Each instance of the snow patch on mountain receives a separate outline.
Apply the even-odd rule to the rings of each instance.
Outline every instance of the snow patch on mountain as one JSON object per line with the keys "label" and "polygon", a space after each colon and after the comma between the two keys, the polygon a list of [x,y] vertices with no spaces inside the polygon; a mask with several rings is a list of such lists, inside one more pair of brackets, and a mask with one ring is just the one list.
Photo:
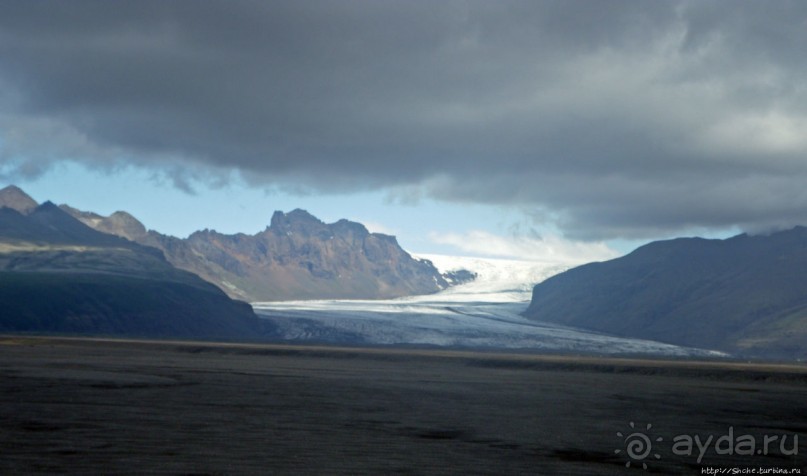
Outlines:
{"label": "snow patch on mountain", "polygon": [[[552,276],[568,269],[569,265],[531,261],[424,254],[416,254],[412,257],[430,260],[438,270],[443,273],[465,269],[477,274],[477,278],[471,282],[449,288],[440,293],[441,299],[460,301],[511,302],[526,302],[530,300],[532,289],[534,285]],[[429,299],[435,295],[406,298],[417,300],[422,298]]]}

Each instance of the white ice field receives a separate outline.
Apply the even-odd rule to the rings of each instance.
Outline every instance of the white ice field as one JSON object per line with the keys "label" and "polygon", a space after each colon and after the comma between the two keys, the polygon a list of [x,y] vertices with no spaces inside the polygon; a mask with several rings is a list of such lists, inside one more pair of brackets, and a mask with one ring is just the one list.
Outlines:
{"label": "white ice field", "polygon": [[253,303],[256,313],[277,325],[282,338],[293,341],[381,345],[422,345],[448,347],[516,349],[523,350],[566,352],[586,354],[650,354],[662,356],[719,356],[717,352],[682,347],[651,341],[616,337],[529,320],[520,315],[527,307],[535,284],[567,268],[538,262],[429,255],[419,255],[418,258],[430,259],[441,272],[465,268],[478,274],[476,281],[450,288],[436,294],[387,300],[337,300],[262,302]]}

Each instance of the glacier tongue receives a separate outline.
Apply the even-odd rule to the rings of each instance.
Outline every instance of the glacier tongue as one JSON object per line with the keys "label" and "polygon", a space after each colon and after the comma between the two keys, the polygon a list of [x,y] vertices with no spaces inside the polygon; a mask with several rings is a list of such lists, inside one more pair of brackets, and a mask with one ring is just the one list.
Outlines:
{"label": "glacier tongue", "polygon": [[534,284],[568,268],[563,265],[524,261],[427,255],[417,255],[421,259],[430,259],[441,272],[465,269],[477,273],[477,279],[432,295],[407,297],[391,300],[335,300],[268,302],[253,303],[256,313],[276,324],[282,337],[288,340],[344,344],[421,345],[539,350],[601,354],[651,354],[671,356],[715,356],[721,354],[710,351],[685,348],[652,341],[621,338],[528,320],[519,314],[526,309]]}
{"label": "glacier tongue", "polygon": [[[569,268],[568,265],[530,261],[485,258],[463,257],[440,255],[418,254],[413,257],[430,260],[441,273],[463,269],[476,273],[477,277],[474,281],[445,290],[439,294],[442,299],[461,301],[516,302],[529,301],[534,285]],[[423,298],[422,295],[411,299]]]}

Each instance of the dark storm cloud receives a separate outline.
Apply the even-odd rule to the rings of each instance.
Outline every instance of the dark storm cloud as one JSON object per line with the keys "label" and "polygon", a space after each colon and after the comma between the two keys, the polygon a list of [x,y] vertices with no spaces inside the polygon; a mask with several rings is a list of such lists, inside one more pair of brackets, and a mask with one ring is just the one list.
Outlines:
{"label": "dark storm cloud", "polygon": [[695,227],[761,229],[807,221],[807,87],[803,52],[807,44],[807,4],[802,2],[466,1],[138,2],[2,2],[0,13],[0,174],[38,174],[56,160],[72,159],[103,168],[131,162],[173,174],[180,185],[189,177],[238,171],[252,183],[330,191],[386,188],[403,197],[414,193],[448,200],[512,204],[552,217],[571,236],[593,238],[650,236]]}

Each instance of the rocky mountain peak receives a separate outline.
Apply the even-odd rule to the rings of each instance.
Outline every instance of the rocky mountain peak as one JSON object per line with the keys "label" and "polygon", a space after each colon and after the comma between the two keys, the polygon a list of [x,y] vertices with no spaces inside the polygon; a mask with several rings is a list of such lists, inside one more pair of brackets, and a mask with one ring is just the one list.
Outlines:
{"label": "rocky mountain peak", "polygon": [[126,242],[120,238],[106,233],[100,233],[73,216],[67,211],[50,201],[46,201],[30,212],[27,216],[28,222],[39,226],[39,233],[53,243],[88,244],[100,246],[124,246]]}
{"label": "rocky mountain peak", "polygon": [[7,207],[15,210],[23,214],[28,214],[34,210],[38,206],[37,202],[17,186],[13,185],[10,185],[0,190],[0,208]]}
{"label": "rocky mountain peak", "polygon": [[99,221],[103,219],[103,217],[93,212],[83,211],[77,209],[66,204],[62,204],[58,206],[64,211],[81,221],[90,220],[97,220]]}
{"label": "rocky mountain peak", "polygon": [[33,210],[37,213],[43,213],[56,214],[60,216],[62,211],[58,206],[51,201],[48,200],[39,205]]}
{"label": "rocky mountain peak", "polygon": [[271,219],[270,228],[277,230],[284,230],[298,226],[321,226],[325,224],[322,221],[312,215],[305,210],[301,209],[295,209],[288,213],[284,213],[281,211],[275,211]]}
{"label": "rocky mountain peak", "polygon": [[146,230],[143,225],[128,213],[117,212],[107,217],[62,206],[62,210],[95,230],[125,238],[140,244],[160,250],[171,263],[178,267],[192,272],[215,284],[233,297],[254,301],[301,299],[379,299],[437,292],[449,285],[431,263],[414,259],[400,247],[393,236],[371,233],[362,224],[343,219],[328,225],[301,208],[287,213],[275,212],[267,229],[254,235],[221,233],[207,229],[195,232],[185,240]]}
{"label": "rocky mountain peak", "polygon": [[363,224],[347,220],[348,219],[341,219],[335,223],[331,226],[334,231],[338,233],[350,233],[359,236],[365,236],[370,234],[366,227]]}
{"label": "rocky mountain peak", "polygon": [[129,213],[122,211],[116,211],[108,217],[104,219],[99,223],[98,230],[103,232],[121,236],[133,241],[137,241],[145,236],[147,233],[146,227],[138,220]]}
{"label": "rocky mountain peak", "polygon": [[95,213],[82,211],[63,204],[59,208],[84,224],[100,232],[122,237],[135,242],[143,240],[147,234],[147,229],[143,224],[129,213],[122,211],[117,211],[107,217],[102,216]]}

